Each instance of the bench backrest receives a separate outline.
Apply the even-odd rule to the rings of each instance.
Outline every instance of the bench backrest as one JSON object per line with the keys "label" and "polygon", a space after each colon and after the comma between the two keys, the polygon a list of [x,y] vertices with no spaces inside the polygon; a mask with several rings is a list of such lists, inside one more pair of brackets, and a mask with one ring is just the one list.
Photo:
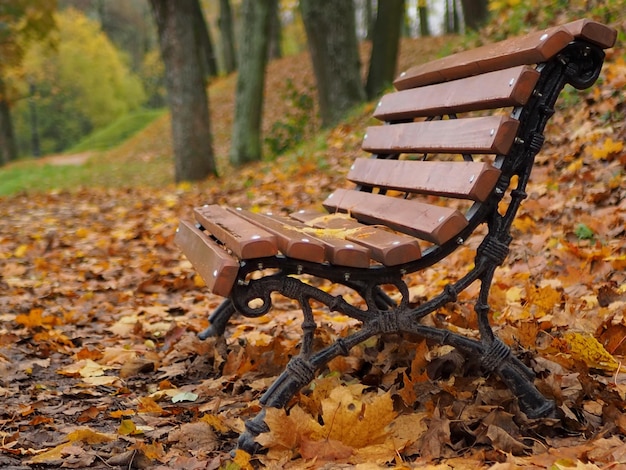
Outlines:
{"label": "bench backrest", "polygon": [[[376,158],[357,158],[347,177],[357,186],[353,189],[338,189],[323,204],[331,212],[347,212],[363,222],[386,225],[396,230],[416,236],[437,246],[463,239],[494,210],[514,175],[528,175],[535,155],[543,142],[543,130],[562,87],[568,82],[580,88],[591,85],[596,78],[604,56],[601,50],[612,46],[616,37],[616,30],[589,20],[580,20],[568,24],[463,52],[412,68],[400,75],[394,83],[398,91],[383,96],[373,115],[386,124],[367,128],[361,147]],[[457,202],[441,201],[442,197],[470,201],[464,205]]]}

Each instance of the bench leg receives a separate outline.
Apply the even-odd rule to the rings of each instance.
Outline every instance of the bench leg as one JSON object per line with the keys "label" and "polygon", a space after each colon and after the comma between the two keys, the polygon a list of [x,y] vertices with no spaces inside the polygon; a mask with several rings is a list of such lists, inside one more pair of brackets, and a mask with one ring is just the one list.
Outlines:
{"label": "bench leg", "polygon": [[[225,300],[211,316],[211,326],[201,333],[202,337],[223,333],[227,322],[236,311],[245,316],[255,317],[267,313],[271,307],[271,292],[276,292],[299,302],[304,315],[302,325],[303,335],[299,354],[291,359],[286,368],[259,400],[264,410],[269,407],[282,408],[304,387],[312,381],[316,373],[324,367],[335,357],[348,354],[353,347],[373,336],[388,333],[412,333],[429,340],[455,347],[468,356],[480,357],[484,370],[498,375],[517,399],[521,410],[531,419],[546,416],[554,411],[554,402],[543,397],[534,384],[534,373],[512,354],[509,348],[494,335],[488,320],[489,307],[487,301],[492,272],[478,269],[455,285],[448,286],[440,296],[413,309],[408,304],[409,293],[406,284],[399,277],[379,278],[368,282],[344,284],[354,289],[365,299],[368,309],[363,310],[352,305],[340,296],[334,296],[315,287],[290,276],[276,275],[252,281],[248,285],[236,287],[230,300]],[[444,329],[424,325],[419,321],[427,314],[456,299],[457,292],[480,277],[481,289],[475,308],[478,317],[481,340],[471,339]],[[311,298],[325,305],[332,311],[340,312],[361,322],[361,329],[317,351],[313,351],[314,335],[316,324],[310,303]],[[254,439],[260,434],[268,431],[263,411],[254,418],[246,422],[246,430],[239,438],[238,447],[250,453],[258,452],[260,448]],[[403,300],[396,304],[380,289],[383,284],[397,286]],[[251,308],[249,303],[253,299],[262,299],[262,307]]]}
{"label": "bench leg", "polygon": [[212,337],[222,336],[224,333],[229,320],[236,311],[232,302],[230,299],[225,299],[214,311],[209,318],[210,326],[206,329],[198,334],[198,337],[203,340]]}
{"label": "bench leg", "polygon": [[513,393],[517,399],[521,410],[531,419],[546,417],[553,414],[555,410],[555,402],[546,398],[537,390],[534,384],[535,375],[533,371],[524,364],[512,353],[510,348],[501,341],[493,332],[488,317],[490,309],[488,302],[489,290],[495,270],[495,265],[485,271],[481,281],[481,289],[475,306],[483,350],[481,357],[482,368],[491,373],[496,373]]}

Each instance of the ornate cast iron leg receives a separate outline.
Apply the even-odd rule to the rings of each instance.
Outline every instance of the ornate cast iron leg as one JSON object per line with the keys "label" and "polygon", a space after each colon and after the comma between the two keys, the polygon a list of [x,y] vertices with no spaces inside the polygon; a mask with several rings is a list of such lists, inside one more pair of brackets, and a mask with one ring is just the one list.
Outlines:
{"label": "ornate cast iron leg", "polygon": [[214,311],[209,318],[210,326],[206,329],[198,334],[198,337],[203,340],[213,336],[222,336],[224,333],[228,322],[232,316],[236,311],[232,302],[230,299],[225,299]]}

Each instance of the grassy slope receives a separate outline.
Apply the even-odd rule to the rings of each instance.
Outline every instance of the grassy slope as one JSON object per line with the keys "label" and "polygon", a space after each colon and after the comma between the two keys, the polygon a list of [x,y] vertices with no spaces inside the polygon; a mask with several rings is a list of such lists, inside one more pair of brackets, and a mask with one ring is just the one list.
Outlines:
{"label": "grassy slope", "polygon": [[[108,129],[104,136],[95,134],[72,150],[78,152],[95,151],[87,163],[81,166],[71,165],[63,166],[44,158],[37,160],[22,160],[0,168],[0,196],[25,191],[74,190],[84,187],[104,186],[108,187],[131,186],[162,186],[170,184],[173,180],[172,148],[168,114],[164,114],[113,149],[106,150],[108,136],[116,129]],[[264,134],[268,135],[275,122],[284,121],[291,111],[285,98],[287,91],[287,81],[291,80],[301,93],[313,93],[314,80],[307,53],[280,59],[271,63],[268,68],[263,123]],[[218,78],[210,85],[209,98],[211,117],[211,129],[216,157],[222,180],[239,180],[238,171],[228,166],[228,155],[233,116],[233,107],[236,75]],[[442,49],[449,49],[459,42],[459,38],[430,38],[421,40],[408,40],[403,43],[398,68],[403,69],[412,64],[425,61],[437,56]],[[325,132],[303,145],[310,153],[312,148],[325,147]],[[356,124],[360,121],[366,121],[371,108],[366,106],[355,112],[349,120]],[[298,150],[279,158],[278,163],[298,159]],[[363,46],[364,64],[369,47]],[[212,185],[216,181],[210,180],[204,185]],[[254,166],[241,169],[247,171]]]}

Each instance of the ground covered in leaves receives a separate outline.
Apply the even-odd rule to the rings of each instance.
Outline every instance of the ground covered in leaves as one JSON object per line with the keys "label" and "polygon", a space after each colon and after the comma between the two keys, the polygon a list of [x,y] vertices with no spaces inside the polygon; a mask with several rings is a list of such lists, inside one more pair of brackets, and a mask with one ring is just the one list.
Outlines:
{"label": "ground covered in leaves", "polygon": [[[624,129],[626,70],[622,48],[610,56],[598,86],[582,94],[569,91],[548,130],[548,137],[515,228],[511,254],[497,275],[490,300],[498,333],[538,375],[537,386],[558,405],[560,419],[530,420],[520,413],[514,397],[495,378],[483,377],[472,364],[447,349],[425,344],[416,338],[392,336],[357,346],[350,357],[338,359],[292,402],[289,412],[270,410],[266,419],[271,431],[259,437],[268,452],[254,457],[230,454],[244,421],[259,412],[259,397],[297,349],[300,338],[300,315],[294,303],[278,297],[272,314],[255,320],[235,319],[224,338],[201,341],[195,335],[208,325],[207,315],[222,300],[206,292],[192,268],[172,242],[178,219],[200,203],[223,203],[284,211],[313,206],[339,184],[358,148],[363,117],[330,131],[324,150],[282,158],[273,164],[253,165],[199,188],[185,185],[160,189],[84,189],[64,192],[20,194],[0,200],[0,468],[87,468],[196,469],[265,467],[282,468],[412,467],[453,468],[624,468],[626,464],[626,370],[621,363],[626,353],[626,199]],[[472,241],[432,270],[410,278],[412,302],[421,302],[468,268],[475,245]],[[478,287],[472,287],[433,319],[472,335],[472,299]],[[344,318],[319,309],[319,341],[338,337],[355,326]]]}

